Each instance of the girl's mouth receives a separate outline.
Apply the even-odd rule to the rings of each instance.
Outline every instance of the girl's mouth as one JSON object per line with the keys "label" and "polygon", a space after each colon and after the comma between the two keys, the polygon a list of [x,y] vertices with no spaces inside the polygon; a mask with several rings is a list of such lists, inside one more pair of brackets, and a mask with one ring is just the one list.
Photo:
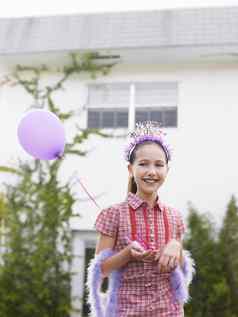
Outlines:
{"label": "girl's mouth", "polygon": [[148,184],[154,184],[158,182],[158,180],[156,179],[147,178],[143,178],[143,181]]}

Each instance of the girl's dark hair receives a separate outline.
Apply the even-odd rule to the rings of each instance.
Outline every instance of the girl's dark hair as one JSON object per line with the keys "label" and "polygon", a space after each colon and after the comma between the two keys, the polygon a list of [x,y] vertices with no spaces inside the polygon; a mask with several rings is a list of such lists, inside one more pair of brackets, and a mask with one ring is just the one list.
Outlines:
{"label": "girl's dark hair", "polygon": [[[156,142],[150,141],[146,141],[142,143],[136,145],[131,154],[130,157],[129,163],[132,164],[134,163],[136,157],[136,153],[139,148],[146,144],[157,144],[164,150],[162,146]],[[128,186],[128,193],[130,192],[135,194],[137,191],[137,187],[136,183],[134,179],[134,177],[129,177]],[[167,154],[166,157],[166,163],[168,164]]]}
{"label": "girl's dark hair", "polygon": [[128,186],[128,193],[130,192],[135,194],[137,191],[137,186],[135,182],[134,177],[129,177]]}

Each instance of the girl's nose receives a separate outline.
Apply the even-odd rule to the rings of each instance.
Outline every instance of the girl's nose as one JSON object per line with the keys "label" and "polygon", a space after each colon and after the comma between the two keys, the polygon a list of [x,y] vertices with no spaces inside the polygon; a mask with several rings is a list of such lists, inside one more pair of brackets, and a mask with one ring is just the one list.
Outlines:
{"label": "girl's nose", "polygon": [[151,167],[150,169],[149,167],[148,174],[151,175],[155,175],[156,173],[155,168]]}

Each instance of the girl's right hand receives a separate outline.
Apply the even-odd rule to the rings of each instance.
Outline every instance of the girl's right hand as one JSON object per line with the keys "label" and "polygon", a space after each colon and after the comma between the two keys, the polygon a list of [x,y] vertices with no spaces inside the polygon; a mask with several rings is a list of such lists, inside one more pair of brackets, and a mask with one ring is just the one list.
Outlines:
{"label": "girl's right hand", "polygon": [[137,241],[133,241],[130,245],[130,253],[132,260],[143,261],[147,262],[148,261],[153,261],[155,257],[155,253],[151,250],[145,250]]}
{"label": "girl's right hand", "polygon": [[133,249],[131,249],[131,253],[132,259],[139,261],[149,262],[154,261],[154,258],[155,256],[153,251],[149,250],[141,252],[142,251],[137,251]]}

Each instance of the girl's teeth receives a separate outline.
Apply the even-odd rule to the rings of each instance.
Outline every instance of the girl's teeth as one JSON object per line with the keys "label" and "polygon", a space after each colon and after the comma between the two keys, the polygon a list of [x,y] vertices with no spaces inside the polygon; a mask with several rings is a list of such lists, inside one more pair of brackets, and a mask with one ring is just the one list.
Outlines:
{"label": "girl's teeth", "polygon": [[151,183],[155,183],[157,181],[153,180],[145,180],[145,182]]}

